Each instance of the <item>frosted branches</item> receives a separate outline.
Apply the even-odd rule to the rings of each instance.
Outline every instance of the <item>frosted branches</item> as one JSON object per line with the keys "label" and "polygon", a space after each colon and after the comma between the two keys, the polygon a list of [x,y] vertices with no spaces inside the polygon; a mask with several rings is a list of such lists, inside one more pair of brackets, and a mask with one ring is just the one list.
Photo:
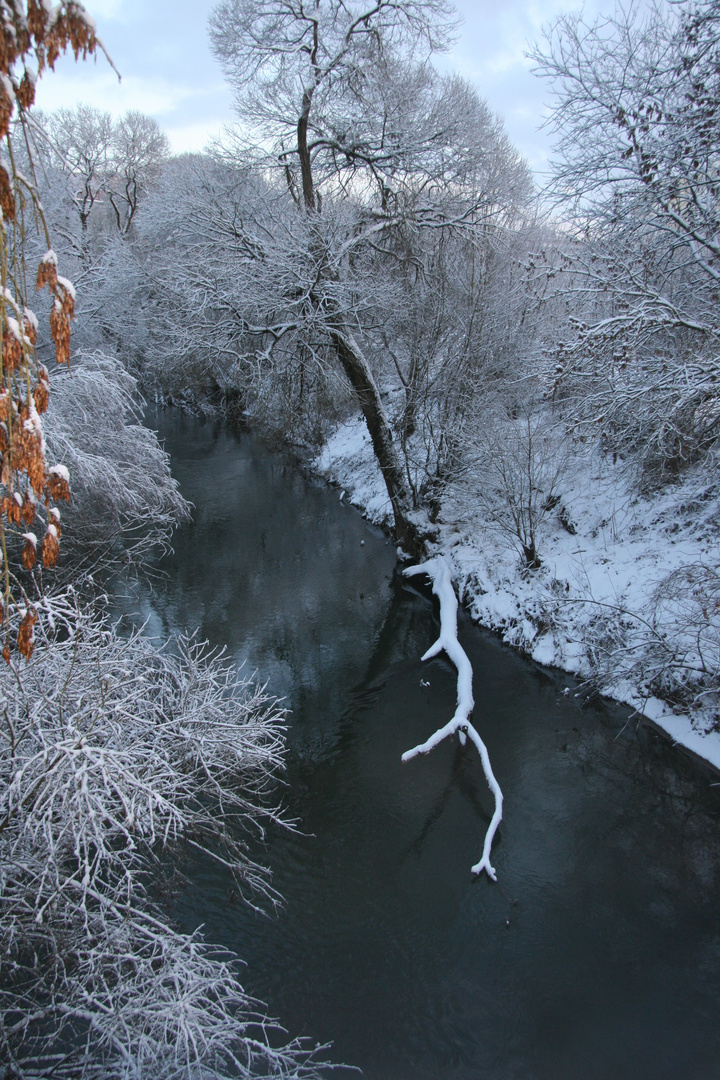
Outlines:
{"label": "frosted branches", "polygon": [[457,604],[448,564],[442,555],[428,561],[405,569],[403,574],[408,577],[426,573],[431,580],[433,592],[440,600],[440,636],[421,658],[425,662],[444,650],[457,669],[457,706],[453,718],[423,743],[402,754],[402,761],[406,762],[419,755],[428,753],[443,740],[457,732],[463,746],[467,736],[478,749],[486,778],[495,800],[495,809],[485,839],[481,858],[470,870],[479,875],[484,869],[493,880],[497,879],[496,872],[490,862],[492,843],[502,817],[503,796],[492,770],[486,746],[469,719],[474,707],[472,691],[472,666],[457,637]]}
{"label": "frosted branches", "polygon": [[73,499],[63,516],[76,557],[73,568],[77,572],[77,556],[98,561],[104,567],[111,567],[119,561],[133,571],[151,551],[167,547],[172,529],[188,516],[188,509],[170,472],[169,462],[154,433],[142,425],[142,406],[136,382],[117,359],[99,351],[75,354],[72,373],[61,369],[52,380],[52,392],[45,423],[48,459],[65,462],[73,477]]}
{"label": "frosted branches", "polygon": [[[43,602],[44,612],[32,661],[1,666],[0,679],[0,1055],[16,1076],[190,1078],[315,1075],[300,1044],[271,1046],[273,1026],[240,987],[231,958],[218,959],[198,935],[186,937],[169,926],[153,901],[159,874],[185,855],[214,861],[230,872],[240,893],[276,902],[267,872],[248,855],[247,834],[262,835],[268,823],[284,821],[273,798],[274,778],[283,756],[282,712],[264,693],[194,641],[181,641],[179,658],[160,652],[139,635],[123,640],[96,619],[76,610],[69,595]],[[50,621],[58,628],[53,641],[43,629]]]}

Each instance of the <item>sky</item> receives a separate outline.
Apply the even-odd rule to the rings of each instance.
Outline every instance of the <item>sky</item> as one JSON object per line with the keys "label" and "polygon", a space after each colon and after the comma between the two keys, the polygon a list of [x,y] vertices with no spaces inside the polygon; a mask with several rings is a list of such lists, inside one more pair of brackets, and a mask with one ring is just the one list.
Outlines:
{"label": "sky", "polygon": [[[206,21],[217,0],[86,0],[86,6],[97,22],[97,31],[122,77],[121,83],[103,57],[76,63],[70,58],[59,59],[54,73],[48,73],[39,84],[37,102],[45,110],[86,102],[117,115],[136,108],[154,117],[169,137],[174,153],[199,150],[232,119],[231,94],[210,51]],[[502,117],[510,138],[541,178],[551,150],[549,134],[541,128],[548,98],[547,85],[531,73],[532,65],[523,52],[541,36],[542,28],[565,10],[579,6],[571,0],[456,0],[456,6],[463,21],[455,47],[437,63],[445,71],[456,71],[471,82],[493,110]],[[589,16],[614,8],[614,0],[585,0],[585,12]]]}

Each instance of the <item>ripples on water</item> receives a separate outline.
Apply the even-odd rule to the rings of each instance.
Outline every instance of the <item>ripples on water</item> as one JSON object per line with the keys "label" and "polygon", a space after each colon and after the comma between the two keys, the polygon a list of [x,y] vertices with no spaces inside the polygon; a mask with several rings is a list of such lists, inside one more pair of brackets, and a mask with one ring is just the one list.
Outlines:
{"label": "ripples on water", "polygon": [[454,671],[442,657],[420,668],[419,657],[435,637],[436,615],[429,595],[397,579],[392,546],[332,493],[307,481],[289,463],[223,427],[167,411],[155,418],[186,497],[196,504],[194,520],[175,535],[175,554],[163,562],[168,577],[131,602],[159,635],[194,627],[258,673],[291,706],[286,801],[303,834],[272,836],[264,855],[287,902],[279,915],[264,918],[228,900],[228,883],[206,867],[195,868],[196,886],[179,896],[176,915],[187,929],[204,922],[208,939],[234,949],[247,963],[246,988],[265,1000],[291,1033],[334,1042],[332,1058],[361,1066],[368,1080],[713,1080],[720,1077],[720,891],[717,790],[709,777],[647,730],[626,722],[619,709],[581,706],[561,693],[568,680],[522,660],[463,619],[460,638],[474,666],[475,722],[485,739],[505,798],[505,815],[493,855],[500,885],[468,873],[479,854],[492,803],[477,757],[449,744],[403,767],[399,755],[448,719],[454,709]]}

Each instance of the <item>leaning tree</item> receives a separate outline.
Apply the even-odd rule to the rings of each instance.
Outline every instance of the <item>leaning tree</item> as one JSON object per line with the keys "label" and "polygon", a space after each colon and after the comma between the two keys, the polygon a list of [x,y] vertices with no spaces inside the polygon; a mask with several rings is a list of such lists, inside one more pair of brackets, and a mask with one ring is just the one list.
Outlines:
{"label": "leaning tree", "polygon": [[[226,259],[233,264],[235,321],[244,339],[240,351],[249,363],[264,369],[300,363],[342,372],[363,415],[392,505],[397,539],[410,550],[420,548],[421,520],[381,393],[382,373],[389,368],[388,329],[407,303],[398,268],[423,277],[429,237],[467,235],[477,240],[507,223],[508,214],[528,193],[527,171],[485,106],[462,80],[440,77],[428,63],[431,52],[448,44],[455,26],[446,0],[381,0],[346,3],[335,0],[318,0],[310,5],[224,0],[210,18],[213,47],[233,87],[240,126],[233,145],[224,150],[236,162],[253,160],[262,173],[265,194],[262,213],[241,205],[231,214],[226,213]],[[412,400],[413,356],[403,356],[407,399]],[[204,310],[208,296],[217,296],[216,273],[198,305]]]}

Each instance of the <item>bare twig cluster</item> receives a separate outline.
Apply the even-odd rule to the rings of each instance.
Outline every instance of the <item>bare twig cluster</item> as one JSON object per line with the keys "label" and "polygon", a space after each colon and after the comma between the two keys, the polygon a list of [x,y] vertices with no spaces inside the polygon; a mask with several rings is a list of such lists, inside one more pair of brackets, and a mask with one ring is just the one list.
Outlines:
{"label": "bare twig cluster", "polygon": [[69,594],[42,601],[44,620],[38,626],[36,650],[30,662],[14,660],[0,672],[0,1055],[17,1076],[190,1078],[313,1075],[299,1044],[285,1045],[257,1005],[242,991],[231,958],[216,956],[198,935],[187,937],[172,929],[156,903],[158,875],[172,863],[203,858],[222,866],[249,901],[277,901],[265,870],[250,856],[247,841],[273,823],[286,824],[274,801],[274,779],[283,757],[282,710],[255,684],[238,678],[235,668],[191,639],[180,643],[179,657],[160,652],[142,635],[124,639],[78,608]]}

